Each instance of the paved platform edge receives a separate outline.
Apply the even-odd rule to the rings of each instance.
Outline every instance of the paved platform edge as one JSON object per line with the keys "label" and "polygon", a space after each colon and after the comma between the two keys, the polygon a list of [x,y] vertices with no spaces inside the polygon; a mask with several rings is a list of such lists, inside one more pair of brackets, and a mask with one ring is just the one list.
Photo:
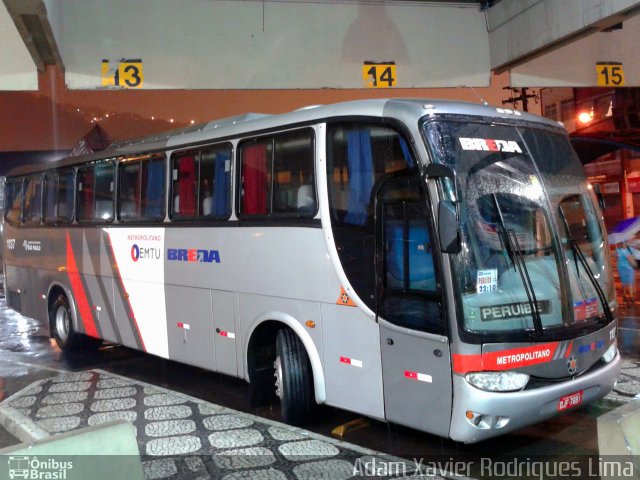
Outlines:
{"label": "paved platform edge", "polygon": [[[249,418],[255,421],[270,425],[275,427],[284,428],[292,432],[300,434],[310,438],[324,441],[367,455],[375,455],[386,459],[406,462],[408,460],[398,457],[394,457],[385,453],[372,450],[353,444],[330,437],[325,436],[303,429],[252,414],[236,410],[195,397],[142,381],[134,380],[137,383],[145,387],[153,388],[165,391],[177,396],[201,405],[214,405],[236,415]],[[132,379],[128,377],[96,368],[87,371],[92,371],[124,379],[131,381]]]}
{"label": "paved platform edge", "polygon": [[[88,370],[70,371],[51,369],[51,371],[64,375],[87,372],[94,372],[136,383],[141,386],[155,389],[162,393],[168,393],[203,406],[212,405],[226,412],[274,427],[282,428],[305,437],[329,443],[355,452],[367,456],[374,456],[379,459],[390,462],[401,462],[406,464],[408,468],[414,468],[415,464],[410,460],[366,448],[340,440],[269,419],[216,404],[189,395],[125,376],[97,368]],[[29,443],[46,438],[52,435],[27,416],[18,410],[7,405],[14,399],[24,395],[28,390],[46,382],[57,375],[36,381],[0,402],[0,424],[10,433],[24,443]],[[457,480],[465,478],[457,476]],[[446,475],[446,471],[441,473]]]}

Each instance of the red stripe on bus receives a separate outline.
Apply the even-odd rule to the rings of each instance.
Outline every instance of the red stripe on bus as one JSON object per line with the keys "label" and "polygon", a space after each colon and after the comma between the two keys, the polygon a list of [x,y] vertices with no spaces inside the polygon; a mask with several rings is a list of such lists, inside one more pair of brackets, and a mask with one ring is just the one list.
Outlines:
{"label": "red stripe on bus", "polygon": [[93,337],[98,338],[99,336],[92,312],[77,266],[68,231],[66,234],[66,268],[72,291],[74,295],[82,323],[86,334]]}
{"label": "red stripe on bus", "polygon": [[457,354],[453,354],[453,369],[455,373],[464,374],[474,371],[482,371],[482,355],[478,354],[469,355]]}
{"label": "red stripe on bus", "polygon": [[453,369],[455,373],[463,374],[476,371],[502,371],[544,363],[547,363],[552,361],[559,342],[543,344],[473,355],[469,355],[453,354]]}
{"label": "red stripe on bus", "polygon": [[572,350],[573,342],[572,340],[569,344],[569,345],[565,354],[565,358],[568,358],[570,355]]}

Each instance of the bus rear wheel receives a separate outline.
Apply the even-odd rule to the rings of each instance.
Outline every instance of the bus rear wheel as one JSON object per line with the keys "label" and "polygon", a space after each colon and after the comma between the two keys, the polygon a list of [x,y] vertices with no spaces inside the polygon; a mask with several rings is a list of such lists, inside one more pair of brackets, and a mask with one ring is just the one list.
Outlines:
{"label": "bus rear wheel", "polygon": [[78,334],[74,330],[70,306],[67,296],[60,294],[53,303],[50,312],[50,319],[53,332],[53,336],[57,345],[62,351],[67,352],[77,349],[79,342]]}
{"label": "bus rear wheel", "polygon": [[308,421],[311,414],[313,403],[313,381],[311,367],[308,355],[299,337],[291,329],[283,329],[278,332],[276,339],[276,358],[274,363],[276,396],[280,399],[282,417],[285,422],[292,425],[302,425]]}

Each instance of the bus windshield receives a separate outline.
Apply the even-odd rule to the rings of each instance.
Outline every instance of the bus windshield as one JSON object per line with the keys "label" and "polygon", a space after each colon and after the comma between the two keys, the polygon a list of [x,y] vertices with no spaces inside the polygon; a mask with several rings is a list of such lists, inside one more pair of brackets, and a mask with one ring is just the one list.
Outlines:
{"label": "bus windshield", "polygon": [[[457,175],[459,198],[462,250],[452,258],[455,290],[462,314],[461,324],[467,333],[499,335],[501,340],[511,340],[523,334],[562,337],[568,329],[594,327],[610,318],[608,302],[614,299],[611,269],[600,222],[582,168],[565,135],[560,130],[522,125],[489,124],[470,119],[460,120],[426,122],[424,132],[435,160],[453,167]],[[445,195],[453,195],[453,185],[444,185]]]}

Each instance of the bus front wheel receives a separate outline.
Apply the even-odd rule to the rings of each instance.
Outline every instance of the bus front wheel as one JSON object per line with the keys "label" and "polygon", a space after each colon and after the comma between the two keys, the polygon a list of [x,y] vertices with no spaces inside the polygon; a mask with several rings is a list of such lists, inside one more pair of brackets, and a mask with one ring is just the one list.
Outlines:
{"label": "bus front wheel", "polygon": [[276,359],[274,363],[276,396],[280,399],[282,417],[285,422],[292,425],[302,425],[309,420],[313,403],[313,381],[311,367],[308,355],[299,337],[291,329],[283,329],[278,332],[276,339]]}
{"label": "bus front wheel", "polygon": [[68,352],[76,349],[78,345],[78,335],[74,330],[70,306],[67,297],[61,294],[57,297],[50,310],[50,316],[54,339],[59,348],[64,352]]}

